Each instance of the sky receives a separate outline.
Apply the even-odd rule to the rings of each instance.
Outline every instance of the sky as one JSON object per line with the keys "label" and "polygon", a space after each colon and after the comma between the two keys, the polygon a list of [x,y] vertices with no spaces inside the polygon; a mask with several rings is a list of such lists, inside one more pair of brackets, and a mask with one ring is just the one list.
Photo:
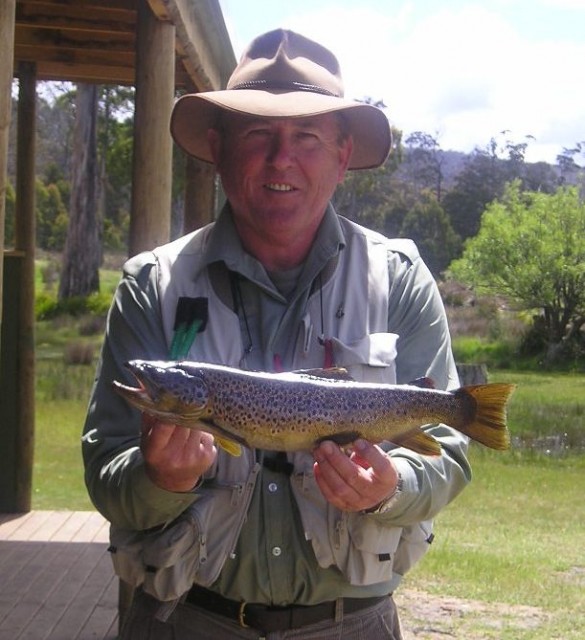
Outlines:
{"label": "sky", "polygon": [[585,0],[293,0],[219,0],[237,59],[254,36],[278,27],[289,28],[317,41],[329,48],[339,59],[344,80],[346,98],[382,100],[391,123],[403,132],[403,140],[416,130],[432,135],[443,149],[470,152],[476,147],[485,149],[493,138],[503,150],[507,143],[516,144],[527,143],[526,160],[555,163],[557,154],[585,140]]}

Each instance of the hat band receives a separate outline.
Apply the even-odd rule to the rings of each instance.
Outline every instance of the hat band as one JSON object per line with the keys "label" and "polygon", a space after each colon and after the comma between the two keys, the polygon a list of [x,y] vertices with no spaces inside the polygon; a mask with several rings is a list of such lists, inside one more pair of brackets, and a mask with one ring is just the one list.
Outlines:
{"label": "hat band", "polygon": [[339,95],[317,85],[303,83],[291,81],[278,81],[257,80],[240,83],[231,87],[232,90],[247,89],[300,91],[316,93],[333,97],[340,97]]}

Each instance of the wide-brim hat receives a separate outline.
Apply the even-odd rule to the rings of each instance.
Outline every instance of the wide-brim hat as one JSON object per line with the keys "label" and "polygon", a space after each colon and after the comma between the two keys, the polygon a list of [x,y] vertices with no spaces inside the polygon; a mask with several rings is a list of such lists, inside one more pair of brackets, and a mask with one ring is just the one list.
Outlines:
{"label": "wide-brim hat", "polygon": [[208,130],[217,125],[220,110],[254,116],[273,118],[286,118],[342,112],[353,139],[353,150],[348,169],[363,169],[381,166],[388,155],[391,145],[391,132],[388,119],[383,111],[376,106],[344,98],[344,88],[338,61],[330,51],[318,43],[289,30],[278,29],[257,37],[243,54],[224,90],[185,94],[175,103],[171,118],[171,134],[178,145],[189,154],[203,161],[213,162],[206,135]]}

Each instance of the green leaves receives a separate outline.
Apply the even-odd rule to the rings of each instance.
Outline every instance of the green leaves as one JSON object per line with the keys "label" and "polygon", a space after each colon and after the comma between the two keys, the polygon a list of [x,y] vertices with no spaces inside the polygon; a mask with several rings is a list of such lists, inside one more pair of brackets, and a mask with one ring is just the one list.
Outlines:
{"label": "green leaves", "polygon": [[580,322],[585,314],[585,208],[576,188],[562,188],[551,194],[532,192],[521,192],[518,181],[508,185],[502,198],[489,205],[483,215],[479,235],[467,241],[462,258],[451,263],[450,273],[453,277],[486,293],[507,295],[526,309],[541,309],[545,322],[549,343],[558,343],[568,332],[570,325]]}

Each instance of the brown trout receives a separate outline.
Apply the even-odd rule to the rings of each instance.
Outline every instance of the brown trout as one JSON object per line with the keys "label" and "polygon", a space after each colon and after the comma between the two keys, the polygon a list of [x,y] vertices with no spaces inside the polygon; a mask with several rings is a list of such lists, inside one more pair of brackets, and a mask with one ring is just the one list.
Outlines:
{"label": "brown trout", "polygon": [[152,361],[132,360],[126,365],[140,383],[140,387],[131,387],[114,380],[114,387],[129,403],[164,422],[207,431],[214,435],[218,444],[233,455],[241,455],[240,446],[281,451],[311,450],[323,440],[331,440],[345,447],[360,438],[373,442],[388,441],[426,455],[439,455],[441,451],[438,441],[420,428],[426,424],[445,423],[488,447],[499,450],[508,449],[510,441],[506,421],[506,403],[514,388],[512,384],[488,384],[462,387],[453,391],[442,391],[418,386],[363,383],[352,380],[344,369],[323,369],[283,373],[251,372],[213,364],[183,361]]}

